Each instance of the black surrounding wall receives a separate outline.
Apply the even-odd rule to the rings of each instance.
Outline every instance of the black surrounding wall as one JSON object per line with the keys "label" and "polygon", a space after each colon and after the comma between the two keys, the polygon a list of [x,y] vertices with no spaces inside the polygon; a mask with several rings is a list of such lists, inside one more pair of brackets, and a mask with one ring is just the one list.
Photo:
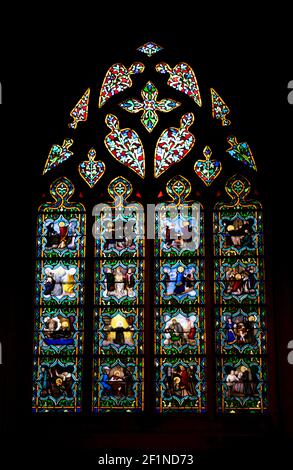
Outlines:
{"label": "black surrounding wall", "polygon": [[[287,83],[293,79],[293,71],[290,47],[286,40],[286,16],[284,12],[281,33],[275,34],[273,16],[269,20],[246,18],[224,22],[226,33],[216,38],[217,27],[211,17],[203,17],[192,24],[182,22],[180,28],[174,33],[168,20],[156,26],[136,27],[130,24],[116,29],[108,17],[108,30],[103,33],[90,27],[87,35],[78,37],[62,33],[57,18],[42,30],[41,25],[31,30],[22,26],[17,48],[8,45],[3,69],[0,76],[3,86],[3,103],[0,107],[1,127],[1,274],[1,300],[0,339],[3,349],[3,363],[0,367],[0,421],[1,441],[9,451],[11,461],[17,458],[36,463],[38,457],[45,460],[51,443],[56,454],[60,443],[69,461],[83,455],[93,461],[107,449],[122,455],[144,451],[165,452],[184,450],[197,456],[202,465],[213,460],[223,459],[223,463],[233,456],[245,455],[247,466],[268,460],[272,455],[285,455],[293,441],[293,366],[287,362],[287,344],[293,337],[292,265],[292,228],[293,140],[291,136],[293,127],[293,108],[287,101]],[[68,104],[77,91],[95,76],[101,76],[108,66],[118,61],[129,64],[133,61],[133,50],[147,40],[155,40],[173,53],[174,60],[191,57],[203,76],[210,81],[210,86],[219,83],[235,106],[234,120],[238,121],[237,126],[257,150],[256,158],[261,174],[257,183],[266,203],[268,291],[272,330],[272,412],[270,416],[221,419],[214,416],[168,419],[148,414],[141,418],[127,416],[99,418],[89,416],[71,417],[31,416],[32,303],[34,270],[34,209],[43,185],[40,175],[49,145],[63,138],[64,123],[68,116]],[[187,35],[184,30],[184,24],[190,28]]]}

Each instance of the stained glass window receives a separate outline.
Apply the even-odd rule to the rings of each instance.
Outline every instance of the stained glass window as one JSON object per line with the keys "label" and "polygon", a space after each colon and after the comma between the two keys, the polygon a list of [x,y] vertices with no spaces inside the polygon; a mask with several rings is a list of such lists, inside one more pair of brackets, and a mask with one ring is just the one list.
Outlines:
{"label": "stained glass window", "polygon": [[50,192],[53,200],[40,206],[38,214],[37,239],[35,326],[34,339],[34,368],[33,411],[38,412],[50,411],[79,412],[81,408],[81,394],[83,339],[83,326],[85,243],[85,212],[83,204],[71,202],[70,199],[74,192],[74,188],[71,181],[64,177],[56,180],[51,186]]}
{"label": "stained glass window", "polygon": [[[214,322],[215,342],[208,345],[210,370],[215,366],[216,393],[213,399],[219,413],[260,413],[268,410],[267,387],[267,342],[262,207],[259,202],[249,200],[250,184],[244,176],[233,176],[226,184],[227,199],[214,205],[214,198],[227,170],[234,165],[253,174],[257,171],[253,148],[243,139],[231,134],[229,117],[235,113],[230,102],[213,88],[205,91],[192,65],[179,61],[166,62],[165,49],[154,42],[148,42],[136,49],[140,62],[116,63],[104,71],[98,87],[84,87],[68,110],[65,135],[53,141],[43,171],[46,179],[63,168],[76,173],[88,199],[86,206],[94,218],[93,237],[88,238],[88,253],[93,253],[93,260],[89,259],[86,278],[89,285],[84,299],[85,265],[85,208],[80,202],[70,202],[75,187],[65,176],[54,181],[50,190],[53,201],[42,204],[38,213],[34,349],[34,370],[33,411],[82,411],[82,373],[85,361],[87,371],[92,372],[92,390],[86,390],[85,407],[95,413],[124,412],[140,412],[144,410],[144,359],[154,367],[146,376],[155,378],[146,393],[151,409],[151,392],[155,390],[155,409],[161,413],[205,413],[207,409],[207,389],[213,390],[212,373],[208,385],[206,370],[206,337],[213,337],[213,331],[207,331],[205,318]],[[156,194],[161,202],[155,209],[154,247],[148,240],[148,264],[145,271],[145,219],[143,207],[156,201]],[[98,140],[83,147],[78,138],[78,132],[90,126],[92,103],[103,126],[89,128],[99,133]],[[198,124],[207,115],[211,116],[207,124],[223,132],[210,148],[200,135]],[[84,308],[94,316],[91,331],[84,331]],[[207,213],[204,226],[204,210],[202,204],[188,198],[192,190],[203,204]],[[145,319],[151,336],[145,350],[144,336]],[[145,302],[145,285],[155,292]],[[205,248],[213,264],[206,271]],[[165,175],[176,173],[176,164],[179,172],[165,184]],[[130,199],[134,187],[137,197],[144,205]],[[88,343],[83,357],[84,339]]]}
{"label": "stained glass window", "polygon": [[246,199],[250,191],[250,184],[244,176],[234,176],[226,183],[226,191],[231,201],[218,203],[215,207],[214,216],[215,291],[215,299],[217,371],[217,408],[220,413],[227,413],[244,412],[257,413],[264,412],[268,406],[267,394],[266,343],[266,329],[265,306],[264,277],[263,226],[262,207],[259,202]]}
{"label": "stained glass window", "polygon": [[117,177],[110,184],[108,190],[113,201],[106,205],[97,205],[93,211],[96,218],[95,231],[96,235],[95,254],[95,298],[96,306],[94,314],[94,384],[93,407],[94,412],[115,411],[141,411],[144,405],[143,398],[143,324],[144,302],[144,240],[142,236],[144,223],[143,207],[137,203],[128,203],[127,199],[132,191],[132,186],[129,181],[121,177]]}
{"label": "stained glass window", "polygon": [[157,409],[161,412],[179,411],[202,412],[206,409],[205,346],[204,264],[203,214],[200,205],[187,200],[191,187],[189,181],[180,175],[170,180],[167,184],[167,192],[171,198],[171,202],[159,204],[156,211],[155,270],[156,275],[155,322],[156,402]]}

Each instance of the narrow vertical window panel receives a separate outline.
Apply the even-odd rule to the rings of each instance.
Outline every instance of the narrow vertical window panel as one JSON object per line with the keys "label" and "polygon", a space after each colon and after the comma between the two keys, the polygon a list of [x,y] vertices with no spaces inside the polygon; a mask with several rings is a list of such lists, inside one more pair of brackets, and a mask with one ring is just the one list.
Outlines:
{"label": "narrow vertical window panel", "polygon": [[191,186],[188,180],[180,175],[168,181],[166,188],[167,192],[171,198],[170,202],[160,203],[156,209],[155,244],[155,330],[156,408],[159,413],[180,412],[202,413],[206,411],[206,365],[205,296],[204,247],[203,214],[202,207],[198,203],[187,200],[191,190]]}
{"label": "narrow vertical window panel", "polygon": [[144,408],[144,292],[145,281],[144,266],[145,262],[144,229],[144,210],[142,205],[127,201],[132,191],[132,186],[129,181],[121,177],[117,177],[109,184],[108,191],[112,199],[109,203],[99,204],[94,209],[96,231],[95,252],[95,301],[94,324],[93,367],[93,392],[92,405],[93,411],[97,413],[112,412],[141,412]]}
{"label": "narrow vertical window panel", "polygon": [[267,376],[267,337],[265,291],[264,247],[263,236],[263,220],[261,203],[247,199],[251,185],[245,177],[235,175],[226,184],[226,192],[230,197],[230,201],[218,203],[215,207],[214,214],[214,230],[215,320],[215,332],[217,363],[217,408],[219,413],[265,413],[268,409]]}
{"label": "narrow vertical window panel", "polygon": [[86,215],[84,206],[80,203],[70,201],[74,191],[74,186],[67,178],[63,177],[56,180],[51,186],[50,191],[53,201],[42,204],[38,211],[35,304],[33,383],[33,412],[80,412],[81,408],[83,353],[84,290]]}

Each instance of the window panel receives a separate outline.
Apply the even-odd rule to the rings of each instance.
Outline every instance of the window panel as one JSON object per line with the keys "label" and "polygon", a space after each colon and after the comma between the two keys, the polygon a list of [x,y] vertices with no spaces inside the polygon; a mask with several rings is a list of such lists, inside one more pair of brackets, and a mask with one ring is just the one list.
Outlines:
{"label": "window panel", "polygon": [[143,392],[144,342],[143,338],[144,326],[144,242],[143,236],[144,222],[143,208],[140,204],[126,202],[132,191],[132,185],[125,178],[117,177],[110,184],[108,190],[113,201],[108,204],[101,205],[95,209],[96,228],[99,234],[96,238],[95,249],[95,300],[94,325],[94,351],[93,367],[94,371],[93,390],[93,412],[117,411],[128,412],[142,411],[144,407]]}
{"label": "window panel", "polygon": [[81,411],[81,389],[83,353],[83,324],[84,312],[82,306],[84,302],[85,232],[85,211],[82,204],[69,202],[74,190],[72,183],[66,178],[60,178],[51,185],[50,192],[54,201],[43,204],[38,211],[37,244],[35,311],[34,341],[33,398],[33,412],[51,411],[76,412]]}
{"label": "window panel", "polygon": [[182,176],[176,176],[167,183],[166,189],[171,198],[171,203],[163,203],[158,206],[156,212],[155,267],[155,333],[156,337],[155,350],[156,378],[156,407],[159,412],[177,412],[181,411],[202,412],[206,411],[205,344],[205,325],[204,258],[203,213],[199,205],[187,200],[191,187],[190,183]]}
{"label": "window panel", "polygon": [[225,413],[244,412],[249,413],[264,412],[268,409],[266,368],[267,338],[265,294],[265,276],[263,254],[263,228],[262,209],[259,202],[246,200],[250,189],[250,184],[244,176],[234,176],[226,183],[226,191],[232,201],[217,204],[214,213],[214,250],[215,260],[214,264],[215,282],[215,327],[217,362],[217,406],[219,413]]}

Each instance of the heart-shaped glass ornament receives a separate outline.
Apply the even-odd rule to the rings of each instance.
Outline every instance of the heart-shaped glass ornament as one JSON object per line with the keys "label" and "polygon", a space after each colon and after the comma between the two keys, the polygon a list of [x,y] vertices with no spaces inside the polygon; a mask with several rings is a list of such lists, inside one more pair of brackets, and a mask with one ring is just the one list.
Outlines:
{"label": "heart-shaped glass ornament", "polygon": [[143,72],[145,67],[142,63],[138,62],[134,62],[128,69],[122,64],[118,63],[110,67],[106,73],[101,89],[99,99],[99,109],[112,97],[132,86],[131,75],[135,75]]}
{"label": "heart-shaped glass ornament", "polygon": [[221,162],[214,160],[210,160],[212,152],[209,146],[206,146],[203,151],[203,155],[205,156],[205,160],[198,160],[194,166],[194,170],[197,175],[204,182],[206,186],[210,186],[218,176],[221,172],[222,168]]}
{"label": "heart-shaped glass ornament", "polygon": [[201,107],[202,103],[200,92],[198,84],[197,79],[193,70],[187,63],[183,62],[178,63],[173,69],[167,63],[163,62],[156,65],[156,71],[162,74],[170,74],[167,84],[177,90],[187,95],[194,100],[197,105]]}
{"label": "heart-shaped glass ornament", "polygon": [[189,127],[194,123],[194,117],[193,113],[187,113],[181,117],[180,128],[171,127],[163,131],[157,143],[155,153],[154,174],[157,179],[163,173],[172,165],[179,162],[187,155],[194,145],[195,141],[195,138],[193,134],[188,131]]}
{"label": "heart-shaped glass ornament", "polygon": [[83,161],[78,168],[81,176],[92,189],[97,182],[98,182],[105,172],[106,168],[104,162],[100,161],[95,161],[96,153],[95,149],[91,148],[88,153],[88,160]]}
{"label": "heart-shaped glass ornament", "polygon": [[130,128],[120,129],[118,119],[115,115],[109,114],[106,117],[105,121],[107,125],[111,130],[111,131],[105,138],[104,142],[106,147],[113,157],[122,164],[132,170],[141,177],[144,178],[145,174],[145,157],[143,145],[137,133]]}

